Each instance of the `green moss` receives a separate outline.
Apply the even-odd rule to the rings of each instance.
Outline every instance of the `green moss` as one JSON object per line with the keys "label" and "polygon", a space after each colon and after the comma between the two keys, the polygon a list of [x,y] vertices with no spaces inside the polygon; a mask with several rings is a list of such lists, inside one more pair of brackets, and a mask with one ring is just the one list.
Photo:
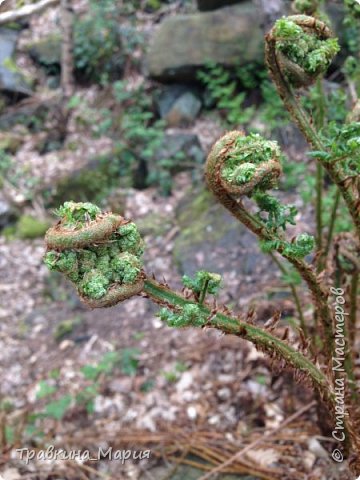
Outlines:
{"label": "green moss", "polygon": [[76,202],[92,201],[96,202],[101,200],[105,197],[113,183],[114,175],[112,180],[102,166],[97,167],[99,168],[90,168],[74,175],[60,180],[56,187],[56,193],[51,198],[50,204],[53,205],[63,203],[66,199],[71,198]]}
{"label": "green moss", "polygon": [[81,324],[82,320],[81,316],[76,316],[76,317],[65,320],[58,323],[55,329],[54,333],[54,337],[57,342],[58,340],[58,342],[71,335],[77,327]]}
{"label": "green moss", "polygon": [[176,238],[173,252],[176,263],[181,264],[184,252],[190,251],[195,246],[201,246],[204,240],[208,235],[209,224],[211,227],[211,240],[214,242],[223,238],[226,233],[233,228],[232,224],[223,221],[222,208],[220,205],[216,205],[210,192],[204,190],[196,195],[192,194],[194,197],[188,197],[178,216],[178,221],[180,228],[180,233]]}
{"label": "green moss", "polygon": [[22,215],[19,220],[16,227],[16,235],[22,239],[33,239],[38,238],[43,236],[49,227],[49,222],[39,220],[32,216],[28,215]]}
{"label": "green moss", "polygon": [[6,227],[1,230],[1,235],[7,240],[11,240],[15,238],[16,236],[16,227],[15,225],[11,225]]}

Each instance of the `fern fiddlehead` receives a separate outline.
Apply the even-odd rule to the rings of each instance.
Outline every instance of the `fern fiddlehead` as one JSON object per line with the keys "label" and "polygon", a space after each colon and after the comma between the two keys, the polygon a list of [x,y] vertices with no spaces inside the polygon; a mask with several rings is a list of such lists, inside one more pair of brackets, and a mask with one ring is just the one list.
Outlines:
{"label": "fern fiddlehead", "polygon": [[[311,252],[314,246],[314,239],[310,235],[304,234],[299,235],[291,242],[287,241],[280,232],[280,226],[287,222],[292,223],[295,212],[291,215],[279,217],[280,203],[265,192],[275,186],[281,173],[280,156],[280,150],[276,143],[264,140],[258,135],[251,135],[246,138],[242,132],[233,131],[228,133],[215,143],[207,159],[205,175],[208,186],[221,204],[226,208],[241,222],[258,237],[263,250],[268,251],[275,250],[294,266],[307,284],[310,290],[323,325],[325,339],[324,346],[326,357],[329,362],[333,342],[332,335],[332,322],[327,300],[328,292],[319,281],[312,267],[302,260]],[[259,206],[264,207],[269,217],[265,221],[248,213],[241,201],[243,195],[253,198]],[[269,221],[273,212],[279,214],[275,227]]]}
{"label": "fern fiddlehead", "polygon": [[56,270],[64,274],[76,287],[82,300],[92,308],[107,307],[111,306],[141,292],[144,286],[141,256],[143,252],[142,240],[135,224],[126,220],[120,216],[108,213],[103,215],[100,210],[92,204],[67,202],[58,210],[58,214],[61,218],[60,222],[48,231],[45,238],[47,249],[45,260],[46,265],[52,270]]}
{"label": "fern fiddlehead", "polygon": [[294,15],[277,21],[274,26],[266,36],[266,60],[271,76],[282,99],[287,109],[309,143],[315,151],[314,157],[320,162],[327,171],[333,182],[337,185],[351,215],[359,237],[360,237],[359,197],[353,188],[349,188],[349,182],[355,179],[349,180],[344,163],[345,159],[338,160],[331,155],[326,155],[327,149],[309,116],[299,103],[295,93],[296,89],[309,86],[322,76],[339,50],[338,42],[332,36],[331,31],[323,21],[304,15]]}

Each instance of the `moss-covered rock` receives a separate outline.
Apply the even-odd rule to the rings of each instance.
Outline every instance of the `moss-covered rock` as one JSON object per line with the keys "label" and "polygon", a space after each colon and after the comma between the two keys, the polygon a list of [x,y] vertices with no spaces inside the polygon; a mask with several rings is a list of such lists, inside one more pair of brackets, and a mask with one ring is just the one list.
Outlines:
{"label": "moss-covered rock", "polygon": [[55,33],[46,37],[31,43],[27,46],[27,50],[32,60],[41,66],[45,68],[48,74],[57,74],[60,72],[61,58],[61,37],[59,33]]}
{"label": "moss-covered rock", "polygon": [[199,68],[206,66],[209,61],[228,66],[235,66],[252,62],[261,62],[263,58],[263,35],[260,25],[260,17],[254,3],[246,0],[238,5],[228,7],[211,12],[186,15],[178,15],[167,17],[156,31],[152,40],[147,59],[150,75],[161,80],[191,80],[195,79]]}
{"label": "moss-covered rock", "polygon": [[[196,193],[190,191],[178,208],[177,217],[180,232],[175,241],[173,255],[176,263],[181,274],[193,275],[199,270],[215,271],[221,274],[236,271],[238,275],[249,275],[253,274],[258,263],[258,269],[266,271],[273,267],[270,261],[261,254],[256,238],[218,203],[208,191],[202,189]],[[258,258],[262,258],[261,265]]]}
{"label": "moss-covered rock", "polygon": [[24,215],[20,217],[16,226],[16,236],[23,239],[33,239],[38,238],[43,236],[49,227],[49,222],[42,220],[40,220],[32,216],[28,215]]}
{"label": "moss-covered rock", "polygon": [[2,150],[6,152],[6,153],[15,154],[22,144],[24,140],[24,136],[23,135],[11,132],[0,132],[0,150]]}

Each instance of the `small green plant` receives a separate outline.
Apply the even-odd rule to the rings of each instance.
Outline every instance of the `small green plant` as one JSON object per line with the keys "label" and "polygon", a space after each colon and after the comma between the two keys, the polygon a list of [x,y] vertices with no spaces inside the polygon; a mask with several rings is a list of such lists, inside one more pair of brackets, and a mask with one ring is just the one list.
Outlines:
{"label": "small green plant", "polygon": [[75,67],[79,75],[91,80],[98,81],[105,75],[110,76],[119,73],[122,69],[124,58],[121,45],[116,7],[116,3],[109,0],[102,1],[101,4],[92,0],[88,14],[75,22],[74,31],[74,49]]}
{"label": "small green plant", "polygon": [[[244,107],[244,103],[246,99],[246,92],[238,92],[238,86],[236,76],[233,78],[228,70],[224,67],[215,63],[209,62],[206,69],[198,73],[198,78],[206,87],[209,97],[208,102],[214,103],[218,111],[223,114],[224,120],[226,126],[234,125],[240,125],[248,123],[254,115],[255,107]],[[253,79],[249,72],[246,70],[245,85],[252,84]]]}
{"label": "small green plant", "polygon": [[[245,135],[240,131],[230,131],[217,141],[209,154],[205,168],[206,182],[217,201],[257,237],[263,250],[271,255],[291,287],[298,314],[297,322],[292,321],[289,326],[294,329],[295,344],[286,334],[276,332],[280,317],[277,313],[264,325],[255,325],[252,313],[236,315],[225,306],[218,305],[214,298],[221,284],[220,275],[203,271],[191,278],[184,276],[182,293],[175,292],[166,284],[158,282],[141,267],[141,274],[131,276],[131,289],[124,292],[124,271],[135,266],[131,263],[124,266],[123,255],[129,253],[129,246],[123,243],[119,226],[132,223],[111,214],[102,214],[95,206],[76,204],[66,205],[58,211],[62,220],[45,235],[48,248],[45,260],[50,267],[64,273],[75,285],[83,301],[94,307],[111,306],[134,295],[145,296],[161,307],[158,316],[170,327],[216,328],[224,333],[244,338],[269,355],[275,363],[294,371],[298,381],[313,385],[319,404],[327,409],[335,431],[338,427],[339,387],[343,388],[345,412],[341,419],[341,427],[346,439],[342,446],[346,458],[353,454],[350,468],[354,475],[360,475],[359,392],[355,374],[356,314],[359,287],[360,229],[360,197],[359,182],[360,120],[351,120],[344,124],[338,119],[326,123],[322,110],[317,108],[313,118],[299,99],[298,91],[316,83],[319,90],[321,79],[339,48],[324,22],[314,17],[298,15],[279,20],[266,36],[266,62],[280,98],[310,145],[312,161],[318,164],[316,179],[316,237],[306,232],[294,234],[291,230],[295,224],[296,210],[293,205],[284,205],[274,193],[282,172],[280,148],[276,142],[267,140],[256,134]],[[352,232],[344,232],[334,237],[334,214],[327,229],[322,220],[321,195],[325,171],[335,190],[336,201],[342,201],[352,224]],[[107,268],[107,286],[95,280],[90,288],[84,289],[81,272],[89,268],[97,273],[102,267],[103,249],[111,248],[113,242],[120,245],[114,261]],[[314,316],[312,322],[303,312],[298,286],[306,286],[311,297]],[[335,360],[343,364],[341,369],[333,368]],[[123,293],[118,296],[108,294],[119,290]],[[121,275],[117,277],[120,263]],[[87,260],[84,267],[82,257]]]}
{"label": "small green plant", "polygon": [[153,110],[151,99],[142,86],[132,90],[126,82],[118,81],[113,84],[112,89],[116,105],[115,113],[109,110],[103,110],[103,119],[98,128],[96,133],[110,135],[114,141],[114,162],[123,180],[129,179],[129,184],[142,188],[148,185],[158,185],[162,194],[167,195],[171,192],[172,184],[172,174],[175,166],[184,159],[184,155],[180,151],[174,159],[167,156],[164,132],[165,125],[164,121],[157,118]]}

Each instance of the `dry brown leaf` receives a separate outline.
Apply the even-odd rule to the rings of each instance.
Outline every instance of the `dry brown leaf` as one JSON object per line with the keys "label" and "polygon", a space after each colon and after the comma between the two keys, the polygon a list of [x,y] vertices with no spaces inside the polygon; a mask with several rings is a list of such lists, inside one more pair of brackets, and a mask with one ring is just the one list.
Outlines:
{"label": "dry brown leaf", "polygon": [[251,450],[246,453],[246,457],[254,463],[263,467],[268,467],[272,465],[278,461],[281,455],[274,449],[268,448],[270,449],[263,449]]}

